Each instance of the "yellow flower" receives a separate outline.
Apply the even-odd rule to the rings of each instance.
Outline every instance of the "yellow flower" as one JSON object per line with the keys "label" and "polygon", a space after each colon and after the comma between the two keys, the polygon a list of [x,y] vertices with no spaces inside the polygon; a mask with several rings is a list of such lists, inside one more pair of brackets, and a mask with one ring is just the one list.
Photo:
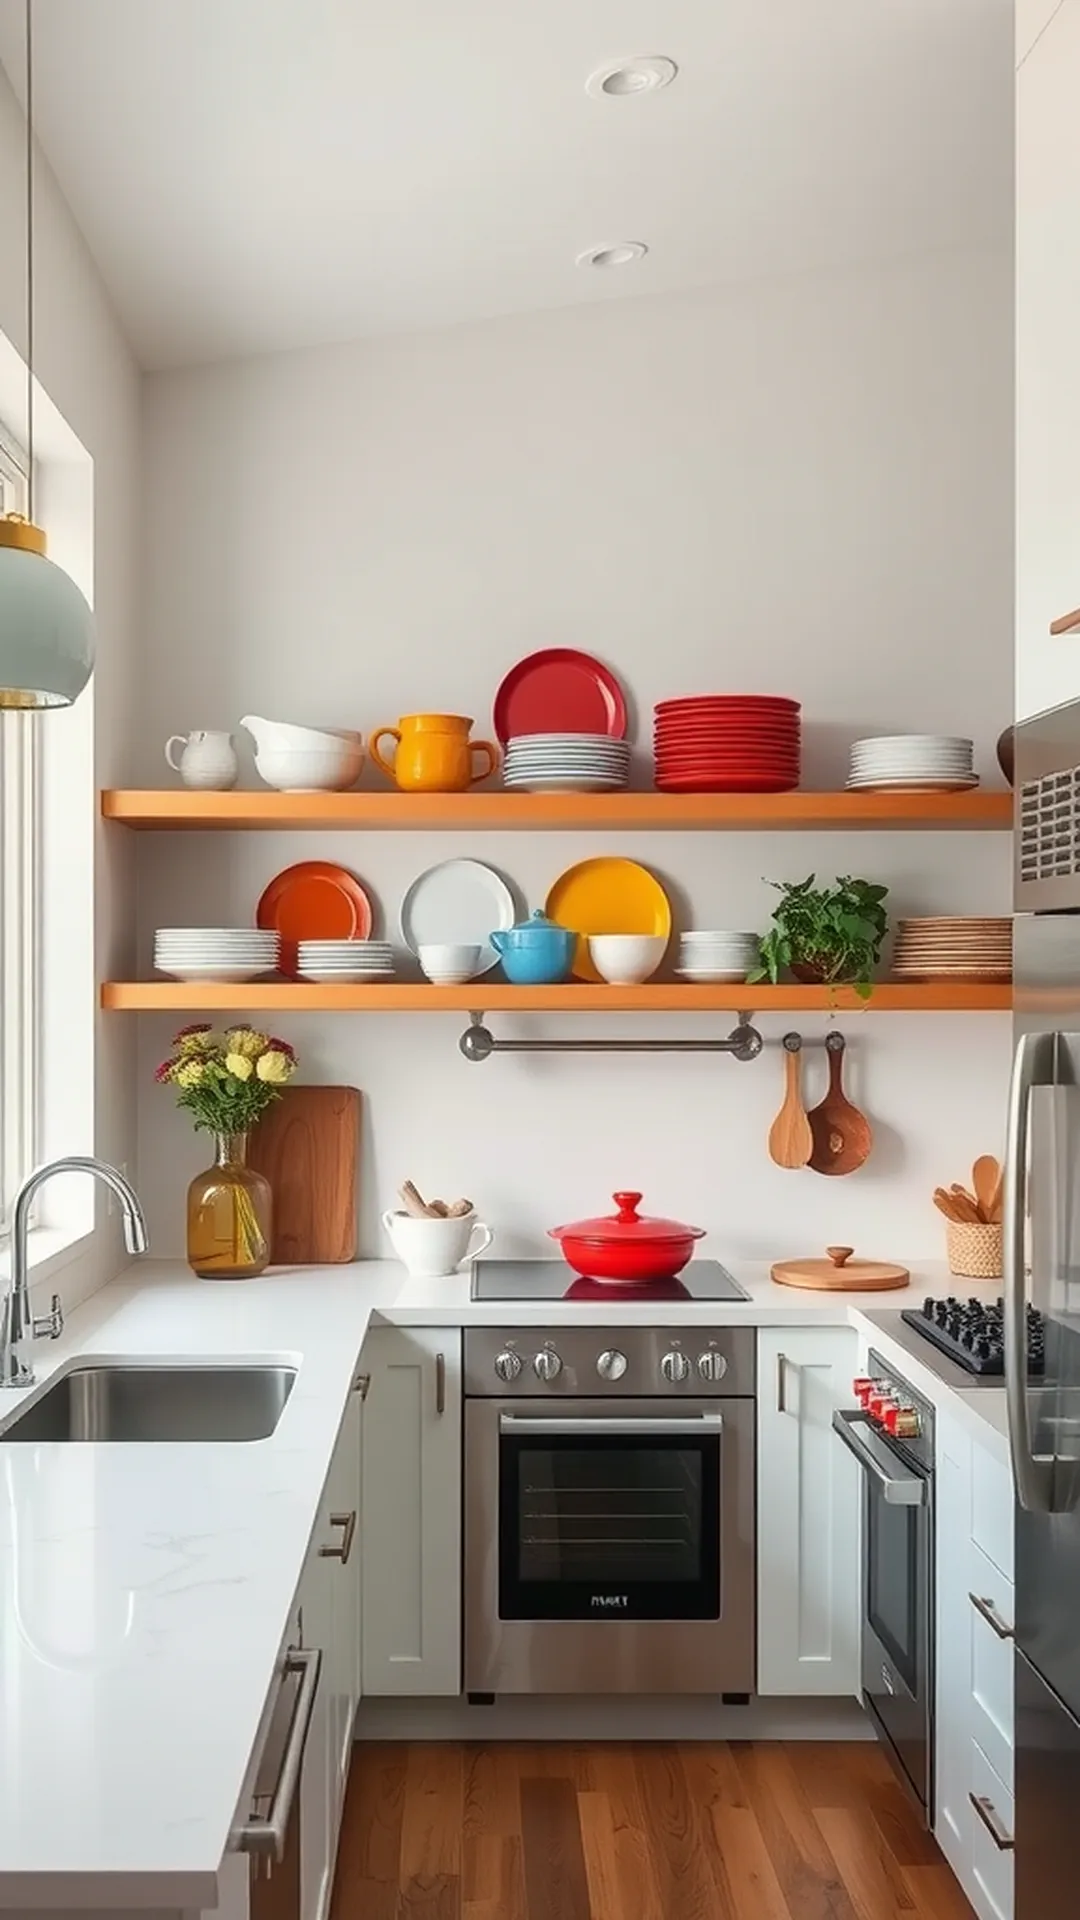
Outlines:
{"label": "yellow flower", "polygon": [[238,1056],[251,1060],[257,1059],[268,1046],[268,1035],[248,1027],[238,1027],[229,1030],[225,1037],[226,1052],[229,1057]]}
{"label": "yellow flower", "polygon": [[291,1076],[293,1069],[293,1062],[282,1051],[270,1050],[263,1053],[256,1063],[257,1076],[263,1081],[273,1085],[285,1084]]}
{"label": "yellow flower", "polygon": [[209,1026],[200,1024],[184,1029],[176,1036],[175,1043],[181,1056],[191,1057],[205,1055],[210,1049],[213,1043],[213,1036]]}
{"label": "yellow flower", "polygon": [[229,1052],[226,1056],[225,1065],[228,1072],[241,1081],[247,1081],[251,1077],[253,1070],[252,1060],[237,1052]]}
{"label": "yellow flower", "polygon": [[192,1088],[199,1085],[202,1081],[204,1076],[204,1068],[201,1062],[195,1059],[188,1059],[181,1062],[174,1070],[172,1076],[176,1084],[184,1088]]}

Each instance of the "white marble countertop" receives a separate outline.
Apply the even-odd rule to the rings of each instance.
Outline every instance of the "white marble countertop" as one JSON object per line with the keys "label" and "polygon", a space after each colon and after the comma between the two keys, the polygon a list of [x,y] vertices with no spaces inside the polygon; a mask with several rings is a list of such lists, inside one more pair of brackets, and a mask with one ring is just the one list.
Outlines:
{"label": "white marble countertop", "polygon": [[[471,1303],[467,1279],[411,1283],[394,1261],[278,1271],[238,1287],[202,1284],[177,1263],[139,1262],[73,1314],[61,1342],[34,1350],[40,1383],[77,1356],[288,1361],[299,1375],[274,1435],[258,1443],[75,1445],[0,1442],[0,1910],[194,1908],[215,1904],[216,1884],[364,1338],[372,1319],[403,1325],[549,1325],[565,1316],[583,1325],[854,1324],[880,1348],[887,1337],[863,1313],[954,1289],[941,1265],[915,1263],[905,1295],[809,1294],[775,1286],[764,1264],[732,1266],[750,1298],[743,1303]],[[991,1445],[1002,1446],[998,1390],[952,1391],[899,1349],[894,1356],[915,1384],[965,1411]],[[27,1395],[3,1394],[0,1421],[7,1421]]]}

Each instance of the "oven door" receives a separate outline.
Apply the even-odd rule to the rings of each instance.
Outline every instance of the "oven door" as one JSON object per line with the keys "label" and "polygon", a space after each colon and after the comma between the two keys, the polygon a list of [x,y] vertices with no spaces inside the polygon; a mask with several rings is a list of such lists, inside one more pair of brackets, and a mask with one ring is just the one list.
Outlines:
{"label": "oven door", "polygon": [[930,1810],[932,1679],[930,1645],[932,1593],[932,1479],[881,1437],[865,1413],[837,1412],[833,1426],[865,1470],[864,1601],[862,1672],[863,1700],[894,1763],[926,1813]]}
{"label": "oven door", "polygon": [[471,1401],[467,1407],[466,1565],[466,1683],[469,1691],[751,1691],[753,1686],[753,1402],[602,1401]]}

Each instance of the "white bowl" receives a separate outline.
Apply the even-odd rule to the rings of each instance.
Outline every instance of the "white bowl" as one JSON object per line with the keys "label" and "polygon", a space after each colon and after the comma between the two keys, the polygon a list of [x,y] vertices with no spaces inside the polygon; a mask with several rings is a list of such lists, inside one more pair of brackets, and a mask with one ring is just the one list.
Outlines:
{"label": "white bowl", "polygon": [[298,751],[264,748],[256,752],[255,762],[258,773],[265,783],[276,790],[288,792],[323,791],[344,791],[354,786],[362,771],[364,756],[363,745],[326,735],[327,746]]}
{"label": "white bowl", "polygon": [[275,752],[327,751],[336,748],[339,743],[345,742],[363,748],[363,734],[356,730],[330,727],[312,728],[289,723],[273,722],[258,716],[250,715],[244,717],[238,724],[253,737],[257,750]]}
{"label": "white bowl", "polygon": [[679,978],[689,983],[707,984],[734,983],[744,983],[750,970],[747,965],[731,968],[719,965],[715,967],[699,967],[693,968],[677,967],[675,971]]}
{"label": "white bowl", "polygon": [[667,946],[667,938],[662,935],[609,934],[589,937],[588,942],[590,956],[601,978],[611,984],[625,985],[643,983],[657,970]]}
{"label": "white bowl", "polygon": [[437,984],[459,984],[475,977],[481,966],[483,951],[479,945],[459,943],[419,943],[417,954],[421,968],[427,978]]}

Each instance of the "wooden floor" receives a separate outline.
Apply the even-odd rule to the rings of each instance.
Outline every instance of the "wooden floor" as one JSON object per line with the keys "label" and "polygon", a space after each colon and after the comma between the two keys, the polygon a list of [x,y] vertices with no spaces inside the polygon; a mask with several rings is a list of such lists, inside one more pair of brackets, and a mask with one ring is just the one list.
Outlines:
{"label": "wooden floor", "polygon": [[617,1920],[972,1920],[972,1911],[874,1744],[733,1743],[729,1744],[356,1746],[341,1839],[332,1920]]}

